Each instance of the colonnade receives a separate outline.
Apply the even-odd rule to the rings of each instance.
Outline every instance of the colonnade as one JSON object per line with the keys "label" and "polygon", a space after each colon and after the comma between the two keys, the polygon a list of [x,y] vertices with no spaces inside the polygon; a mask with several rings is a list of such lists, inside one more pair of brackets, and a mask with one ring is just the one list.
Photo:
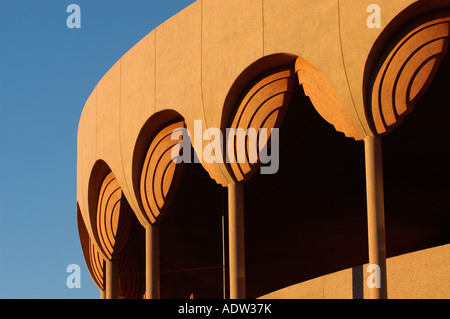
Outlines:
{"label": "colonnade", "polygon": [[[365,138],[365,157],[366,177],[368,237],[369,264],[379,266],[380,273],[379,275],[381,286],[375,286],[369,289],[369,299],[387,299],[385,228],[384,215],[383,174],[381,137],[370,136]],[[230,299],[242,299],[246,298],[245,275],[245,252],[244,229],[244,182],[228,184],[228,240],[229,248],[228,253],[229,265],[229,293]],[[159,224],[155,223],[145,228],[145,299],[160,299],[160,261]],[[108,260],[105,263],[105,289],[102,293],[102,298],[111,299],[118,298],[118,261]]]}

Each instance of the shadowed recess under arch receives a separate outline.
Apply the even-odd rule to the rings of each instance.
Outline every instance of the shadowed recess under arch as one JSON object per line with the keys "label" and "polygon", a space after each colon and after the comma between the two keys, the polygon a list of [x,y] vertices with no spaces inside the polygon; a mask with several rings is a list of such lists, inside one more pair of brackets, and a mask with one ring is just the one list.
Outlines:
{"label": "shadowed recess under arch", "polygon": [[172,158],[172,149],[180,141],[172,139],[172,131],[179,129],[184,129],[185,125],[183,120],[179,120],[160,129],[158,133],[153,138],[148,149],[143,165],[142,170],[140,184],[140,194],[143,207],[147,217],[151,223],[155,223],[157,219],[161,214],[165,213],[173,198],[180,179],[182,175],[183,163],[175,163]]}
{"label": "shadowed recess under arch", "polygon": [[376,134],[384,135],[392,132],[413,109],[417,102],[430,85],[440,65],[443,58],[447,53],[450,36],[450,10],[445,10],[438,13],[431,13],[413,21],[393,38],[385,49],[386,53],[378,58],[378,63],[374,68],[367,89],[367,106],[366,111]]}
{"label": "shadowed recess under arch", "polygon": [[[227,149],[226,158],[227,166],[236,182],[240,182],[248,180],[261,164],[260,151],[265,148],[267,149],[270,144],[272,133],[271,129],[278,128],[283,120],[295,83],[295,75],[293,64],[274,68],[265,72],[252,80],[245,90],[243,90],[241,96],[235,105],[234,111],[229,118],[228,126],[233,134],[229,134],[226,141]],[[253,139],[249,133],[248,129],[253,129],[257,136]],[[260,129],[266,129],[267,135],[264,134],[264,141],[260,141],[262,135]],[[232,130],[241,130],[242,134],[237,133]]]}
{"label": "shadowed recess under arch", "polygon": [[92,170],[89,185],[89,216],[92,228],[93,235],[92,242],[102,257],[107,260],[113,260],[118,259],[121,250],[128,237],[130,228],[130,221],[133,213],[114,174],[103,160],[98,160],[95,164]]}
{"label": "shadowed recess under arch", "polygon": [[[155,141],[155,139],[162,129],[172,124],[177,123],[184,122],[183,117],[177,112],[169,109],[153,114],[146,122],[143,126],[136,141],[133,154],[132,178],[134,193],[138,201],[142,215],[138,212],[136,215],[139,221],[144,227],[157,221],[156,218],[161,212],[153,212],[150,210],[151,204],[150,206],[149,198],[155,197],[151,194],[143,193],[142,187],[148,187],[144,181],[146,177],[150,177],[153,173],[148,174],[148,170],[155,167],[150,168],[148,160],[150,159],[149,148],[154,147],[159,143]],[[163,143],[173,144],[172,142],[176,143],[179,141],[171,141],[169,135],[169,140],[167,140],[158,146],[158,149],[166,147],[166,151],[169,147]],[[168,175],[166,175],[166,187],[168,184]],[[153,185],[153,178],[147,181]],[[150,186],[150,189],[153,194],[153,186]]]}
{"label": "shadowed recess under arch", "polygon": [[119,280],[119,294],[119,298],[130,299],[142,299],[145,293],[145,247],[144,242],[145,232],[143,227],[139,223],[137,219],[133,217],[131,229],[127,242],[126,242],[119,260],[120,267]]}
{"label": "shadowed recess under arch", "polygon": [[130,223],[132,211],[125,199],[122,191],[113,173],[111,171],[105,178],[100,189],[97,209],[96,222],[96,227],[101,247],[110,261],[117,258],[128,237],[130,229]]}
{"label": "shadowed recess under arch", "polygon": [[77,221],[80,239],[81,246],[83,254],[87,267],[92,279],[96,285],[100,290],[105,290],[104,275],[104,261],[102,257],[98,252],[91,239],[89,235],[82,217],[80,209],[77,202]]}

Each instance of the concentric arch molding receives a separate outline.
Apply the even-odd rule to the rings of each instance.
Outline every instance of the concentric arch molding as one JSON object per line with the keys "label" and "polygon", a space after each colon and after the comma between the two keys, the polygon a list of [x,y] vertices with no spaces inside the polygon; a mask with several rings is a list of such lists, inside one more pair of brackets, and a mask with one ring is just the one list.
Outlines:
{"label": "concentric arch molding", "polygon": [[[236,108],[230,119],[229,127],[232,133],[227,136],[227,156],[226,161],[231,169],[236,182],[241,182],[249,179],[261,163],[261,155],[259,151],[269,147],[273,128],[279,128],[283,119],[290,101],[296,79],[293,66],[288,65],[270,70],[259,77],[244,91],[241,98],[236,105]],[[253,139],[249,133],[251,128],[256,133]],[[266,129],[263,137],[261,129]],[[238,130],[242,130],[239,136]]]}
{"label": "concentric arch molding", "polygon": [[97,286],[101,290],[105,290],[104,273],[105,269],[104,264],[104,260],[98,251],[89,235],[80,211],[79,205],[77,205],[77,220],[78,228],[80,239],[81,246],[87,267],[92,279]]}
{"label": "concentric arch molding", "polygon": [[91,276],[99,289],[101,290],[105,290],[105,268],[104,259],[103,259],[94,245],[90,239],[89,241],[89,248],[88,252],[89,258],[90,272]]}
{"label": "concentric arch molding", "polygon": [[152,224],[156,222],[157,218],[166,211],[174,197],[176,192],[176,187],[180,180],[183,170],[184,163],[176,164],[172,158],[172,148],[180,141],[172,139],[172,133],[177,130],[185,129],[185,125],[183,120],[179,120],[162,128],[156,133],[149,146],[147,152],[142,168],[140,183],[140,195],[143,208],[147,218]]}
{"label": "concentric arch molding", "polygon": [[99,192],[96,219],[96,226],[97,234],[101,249],[108,259],[109,260],[113,260],[118,259],[119,254],[123,247],[128,237],[130,230],[132,213],[124,197],[121,189],[113,173],[111,171],[104,179]]}
{"label": "concentric arch molding", "polygon": [[444,11],[438,14],[432,14],[415,21],[398,35],[388,46],[385,51],[389,53],[381,57],[378,64],[373,73],[368,89],[368,112],[372,120],[373,127],[377,134],[382,135],[390,133],[413,109],[415,105],[432,81],[441,61],[447,52],[450,38],[450,11]]}

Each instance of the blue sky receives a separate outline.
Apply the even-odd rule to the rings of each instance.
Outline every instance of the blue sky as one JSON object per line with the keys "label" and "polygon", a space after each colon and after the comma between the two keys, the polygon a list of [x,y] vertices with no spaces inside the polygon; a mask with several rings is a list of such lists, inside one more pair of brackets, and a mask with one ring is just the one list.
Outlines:
{"label": "blue sky", "polygon": [[[0,298],[99,298],[99,291],[92,281],[86,267],[79,242],[76,218],[76,142],[78,122],[84,103],[98,82],[114,63],[136,43],[157,26],[195,1],[193,0],[173,0],[167,1],[141,0],[0,0]],[[69,289],[66,285],[67,274],[66,269],[69,264],[78,264],[81,268],[81,289]],[[66,24],[68,6],[73,3],[81,7],[81,29],[69,29]]]}

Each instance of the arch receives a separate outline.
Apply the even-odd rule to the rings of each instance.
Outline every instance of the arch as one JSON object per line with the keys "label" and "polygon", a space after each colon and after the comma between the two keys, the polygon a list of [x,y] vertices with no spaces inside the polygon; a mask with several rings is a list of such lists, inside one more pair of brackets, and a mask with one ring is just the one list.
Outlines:
{"label": "arch", "polygon": [[80,208],[77,202],[77,221],[80,239],[81,246],[84,258],[89,272],[92,279],[96,285],[100,290],[105,290],[104,279],[104,266],[103,259],[100,255],[92,242],[87,230],[81,214]]}
{"label": "arch", "polygon": [[[399,125],[408,114],[413,110],[414,106],[430,85],[438,69],[443,58],[447,52],[450,38],[450,8],[437,12],[431,12],[414,18],[387,41],[384,35],[379,37],[384,41],[382,54],[379,50],[380,42],[376,42],[368,59],[365,72],[365,85],[364,89],[366,104],[366,115],[372,127],[374,134],[384,135],[391,133],[394,128]],[[385,29],[391,33],[396,24]]]}
{"label": "arch", "polygon": [[[263,128],[278,128],[283,120],[284,114],[289,103],[296,81],[301,85],[306,96],[308,96],[317,112],[338,131],[343,133],[348,137],[358,140],[364,139],[353,122],[341,100],[327,79],[310,63],[304,59],[290,54],[280,53],[265,57],[253,63],[240,75],[231,88],[224,105],[222,113],[222,132],[229,128],[235,129],[240,128],[246,130],[251,127],[256,129]],[[236,137],[234,141],[226,140],[227,146],[234,145],[234,149],[231,155],[228,147],[227,162],[233,162],[226,166],[236,182],[247,181],[260,165],[260,157],[256,162],[249,160],[252,150],[247,137],[245,148],[245,163],[237,163],[238,151],[236,147]]]}
{"label": "arch", "polygon": [[171,132],[176,129],[186,128],[183,117],[175,111],[167,110],[158,113],[149,118],[142,128],[136,143],[133,158],[133,187],[141,209],[145,214],[145,221],[140,222],[144,226],[155,223],[160,215],[165,213],[172,199],[173,199],[178,182],[181,177],[183,164],[176,164],[172,161],[171,154],[172,148],[179,142],[171,139]]}
{"label": "arch", "polygon": [[105,290],[105,267],[104,260],[99,253],[95,246],[91,240],[89,240],[89,252],[88,250],[89,258],[89,263],[91,266],[91,276],[96,284],[99,288],[101,291]]}
{"label": "arch", "polygon": [[270,70],[280,67],[294,64],[297,57],[298,56],[286,53],[278,53],[276,54],[268,55],[256,61],[248,66],[237,78],[229,90],[224,103],[221,120],[221,128],[223,132],[226,129],[232,115],[233,111],[235,111],[236,105],[242,97],[243,91],[253,82],[259,77]]}
{"label": "arch", "polygon": [[89,214],[93,235],[93,240],[97,248],[106,260],[116,260],[129,234],[131,217],[132,211],[113,172],[110,170],[108,165],[104,161],[100,160],[94,164],[90,178],[88,194]]}
{"label": "arch", "polygon": [[[247,181],[261,164],[260,150],[268,147],[271,136],[271,129],[279,127],[282,121],[293,90],[295,81],[294,63],[296,56],[281,53],[265,57],[253,63],[236,79],[227,96],[222,112],[221,130],[228,133],[230,128],[230,135],[226,134],[226,139],[225,143],[227,151],[224,155],[227,169],[235,182]],[[246,132],[250,129],[254,129],[257,135],[254,143],[250,142],[248,134],[244,136],[242,141],[238,134],[234,134],[239,128]],[[260,128],[265,128],[267,133],[264,146],[259,144],[261,133]],[[256,153],[256,157],[251,155]]]}
{"label": "arch", "polygon": [[[362,245],[356,244],[366,241],[364,211],[365,207],[364,178],[363,144],[336,132],[334,126],[327,124],[314,107],[302,88],[296,86],[280,128],[280,169],[275,175],[262,175],[257,171],[245,185],[245,237],[246,251],[252,252],[246,258],[246,289],[248,298],[259,298],[262,293],[276,290],[291,282],[298,282],[310,279],[322,272],[333,272],[343,265],[365,257],[361,252]],[[331,251],[339,250],[342,257],[337,263]],[[340,250],[341,238],[344,242],[345,249]]]}

